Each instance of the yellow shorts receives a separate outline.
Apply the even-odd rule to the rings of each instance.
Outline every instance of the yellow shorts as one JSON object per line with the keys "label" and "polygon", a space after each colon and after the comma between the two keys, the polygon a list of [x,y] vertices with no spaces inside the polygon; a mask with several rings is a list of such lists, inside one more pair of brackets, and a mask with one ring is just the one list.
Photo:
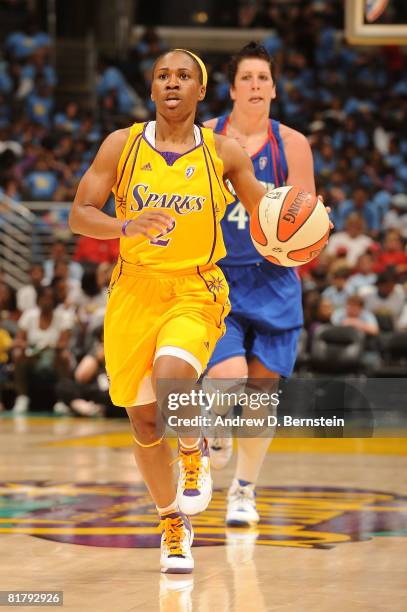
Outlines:
{"label": "yellow shorts", "polygon": [[113,272],[109,290],[110,294],[106,310],[104,335],[106,367],[110,382],[110,397],[116,406],[129,407],[149,403],[155,399],[149,380],[155,358],[159,355],[173,355],[186,359],[197,371],[197,379],[206,367],[217,342],[225,330],[224,320],[230,310],[227,282],[220,268],[213,264],[177,273],[166,274],[143,270],[139,267],[119,261]]}

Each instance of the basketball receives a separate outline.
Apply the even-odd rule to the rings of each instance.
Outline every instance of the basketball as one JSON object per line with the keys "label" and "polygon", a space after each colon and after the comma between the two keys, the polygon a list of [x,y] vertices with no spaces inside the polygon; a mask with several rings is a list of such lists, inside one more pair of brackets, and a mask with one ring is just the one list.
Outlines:
{"label": "basketball", "polygon": [[320,199],[296,186],[283,186],[266,193],[250,217],[250,232],[253,243],[258,252],[269,261],[280,266],[290,267],[302,265],[317,257],[327,243],[330,230],[329,218],[324,205]]}

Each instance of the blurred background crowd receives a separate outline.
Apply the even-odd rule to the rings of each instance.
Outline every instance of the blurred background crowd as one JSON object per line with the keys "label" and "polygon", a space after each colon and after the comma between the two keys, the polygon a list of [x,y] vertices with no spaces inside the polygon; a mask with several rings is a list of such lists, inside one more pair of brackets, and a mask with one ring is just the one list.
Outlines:
{"label": "blurred background crowd", "polygon": [[[58,77],[54,65],[52,40],[29,12],[29,3],[12,0],[0,2],[0,9],[13,12],[16,28],[2,37],[0,49],[0,216],[3,199],[16,203],[49,201],[49,208],[36,221],[56,235],[46,259],[34,256],[28,284],[16,289],[10,286],[0,270],[0,408],[13,408],[18,414],[45,404],[57,413],[116,414],[109,402],[103,352],[103,316],[110,274],[118,253],[118,242],[79,238],[74,245],[66,240],[66,213],[56,203],[72,201],[79,181],[105,135],[111,130],[153,117],[154,110],[149,95],[153,62],[168,46],[152,26],[153,18],[145,4],[141,22],[146,24],[144,33],[124,57],[98,57],[94,107],[57,97]],[[378,375],[386,357],[386,341],[393,332],[407,330],[407,155],[406,110],[407,89],[406,56],[400,47],[354,47],[346,43],[343,33],[343,2],[337,0],[328,2],[257,2],[225,3],[212,18],[216,25],[271,28],[263,43],[275,60],[277,93],[271,116],[306,134],[313,149],[317,189],[331,209],[335,229],[327,247],[318,259],[298,269],[303,283],[305,328],[299,361],[300,371],[313,371],[307,356],[319,327],[329,325],[356,329],[364,338],[362,371]],[[228,53],[202,54],[209,71],[208,93],[200,109],[201,121],[225,113],[230,107],[227,73]],[[109,200],[104,210],[114,215],[114,204]]]}

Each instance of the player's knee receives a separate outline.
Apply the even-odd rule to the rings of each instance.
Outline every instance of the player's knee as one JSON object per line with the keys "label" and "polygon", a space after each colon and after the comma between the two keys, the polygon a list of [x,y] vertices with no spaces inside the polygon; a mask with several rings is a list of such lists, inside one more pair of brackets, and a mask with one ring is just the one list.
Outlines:
{"label": "player's knee", "polygon": [[167,380],[192,379],[196,379],[198,376],[194,367],[189,363],[183,359],[177,357],[166,355],[158,357],[154,365],[153,374],[153,378],[154,382],[161,379]]}
{"label": "player's knee", "polygon": [[211,367],[208,373],[208,377],[216,379],[245,379],[248,375],[248,365],[245,356],[236,356],[227,359]]}
{"label": "player's knee", "polygon": [[160,433],[158,424],[155,415],[149,414],[144,414],[141,410],[134,413],[128,413],[135,439],[143,445],[149,445],[161,438],[162,434]]}

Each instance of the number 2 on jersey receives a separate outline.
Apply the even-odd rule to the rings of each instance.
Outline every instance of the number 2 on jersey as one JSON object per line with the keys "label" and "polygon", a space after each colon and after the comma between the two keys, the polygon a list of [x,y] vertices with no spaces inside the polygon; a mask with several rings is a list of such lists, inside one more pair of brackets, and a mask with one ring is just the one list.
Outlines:
{"label": "number 2 on jersey", "polygon": [[246,229],[246,225],[249,221],[249,217],[243,205],[239,201],[227,216],[227,221],[237,223],[237,229],[242,230]]}
{"label": "number 2 on jersey", "polygon": [[164,236],[165,236],[174,230],[176,225],[176,221],[174,219],[172,225],[158,235],[157,236],[154,241],[150,240],[150,244],[154,246],[159,246],[166,247],[170,241],[170,238],[162,240],[160,239]]}

